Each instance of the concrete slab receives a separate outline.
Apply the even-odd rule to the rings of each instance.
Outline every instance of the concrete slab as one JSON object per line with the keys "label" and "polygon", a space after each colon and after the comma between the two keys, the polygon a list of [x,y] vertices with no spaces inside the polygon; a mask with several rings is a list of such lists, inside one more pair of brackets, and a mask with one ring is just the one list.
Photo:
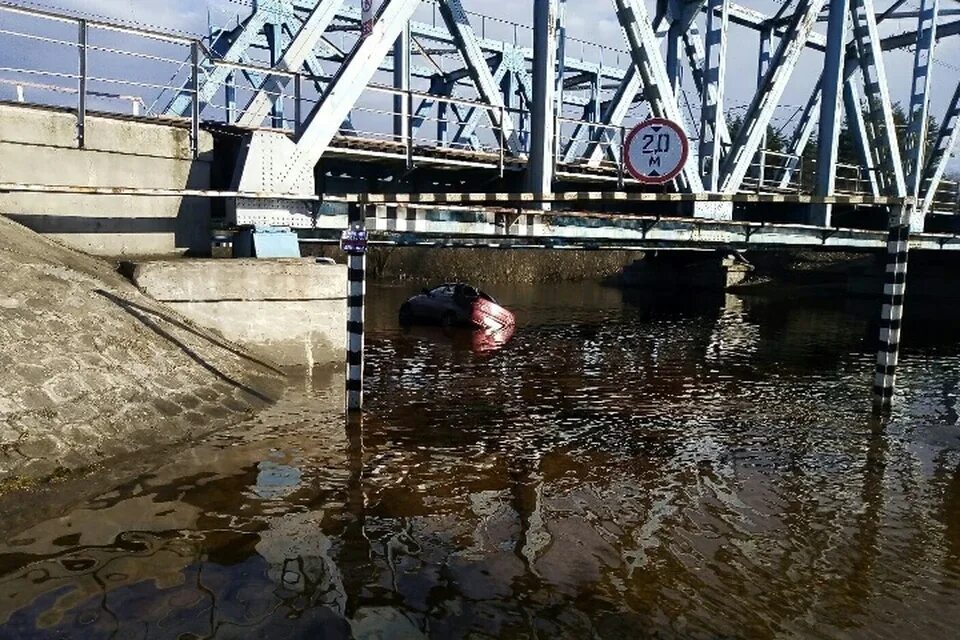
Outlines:
{"label": "concrete slab", "polygon": [[312,259],[277,259],[185,260],[155,260],[124,264],[124,270],[142,291],[173,308],[202,326],[219,331],[225,337],[286,366],[341,365],[344,359],[346,315],[346,265],[321,264]]}

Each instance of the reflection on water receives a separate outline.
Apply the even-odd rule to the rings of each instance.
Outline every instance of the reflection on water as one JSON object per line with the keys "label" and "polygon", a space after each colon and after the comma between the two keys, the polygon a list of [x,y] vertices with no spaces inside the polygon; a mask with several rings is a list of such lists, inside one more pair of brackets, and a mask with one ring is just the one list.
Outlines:
{"label": "reflection on water", "polygon": [[869,410],[876,314],[873,304],[836,300],[774,301],[726,296],[677,302],[586,285],[495,291],[519,319],[514,337],[493,353],[474,349],[471,338],[394,327],[396,308],[408,293],[401,287],[372,287],[368,345],[368,410],[362,422],[343,428],[339,379],[296,390],[254,422],[201,443],[58,518],[41,522],[0,542],[0,638],[430,637],[949,637],[960,623],[960,437],[956,401],[960,371],[960,327],[935,309],[914,308],[909,316],[897,413],[887,425],[871,421]]}

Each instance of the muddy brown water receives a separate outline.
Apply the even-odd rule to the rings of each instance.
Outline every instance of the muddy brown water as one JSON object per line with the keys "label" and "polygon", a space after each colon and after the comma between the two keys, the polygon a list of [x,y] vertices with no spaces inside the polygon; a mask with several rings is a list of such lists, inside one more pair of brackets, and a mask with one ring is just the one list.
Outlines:
{"label": "muddy brown water", "polygon": [[482,638],[775,638],[957,638],[960,627],[960,434],[957,399],[960,370],[960,327],[949,309],[916,303],[908,309],[898,406],[889,423],[871,420],[869,408],[877,309],[871,301],[793,297],[777,300],[732,296],[629,296],[590,284],[493,290],[518,315],[518,329],[500,349],[480,349],[469,336],[397,328],[394,312],[411,287],[371,286],[368,320],[368,403],[363,422],[347,429],[339,413],[342,381],[333,375],[299,383],[257,420],[198,443],[58,517],[38,523],[0,542],[0,638]]}

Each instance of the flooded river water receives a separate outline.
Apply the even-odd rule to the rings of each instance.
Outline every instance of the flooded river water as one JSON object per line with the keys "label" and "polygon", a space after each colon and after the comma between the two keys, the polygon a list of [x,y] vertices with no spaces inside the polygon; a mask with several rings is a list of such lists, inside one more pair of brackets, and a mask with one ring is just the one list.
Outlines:
{"label": "flooded river water", "polygon": [[0,542],[0,638],[482,638],[766,638],[957,637],[960,629],[960,431],[957,402],[960,379],[960,324],[949,307],[907,303],[900,393],[890,422],[874,422],[869,413],[878,309],[874,302],[795,297],[779,300],[735,296],[633,297],[593,285],[493,289],[519,320],[514,338],[498,350],[479,350],[468,337],[397,327],[395,313],[411,286],[370,287],[367,409],[362,423],[346,429],[340,414],[342,378],[322,376],[301,384],[256,420],[156,461],[144,472],[57,517],[32,525]]}

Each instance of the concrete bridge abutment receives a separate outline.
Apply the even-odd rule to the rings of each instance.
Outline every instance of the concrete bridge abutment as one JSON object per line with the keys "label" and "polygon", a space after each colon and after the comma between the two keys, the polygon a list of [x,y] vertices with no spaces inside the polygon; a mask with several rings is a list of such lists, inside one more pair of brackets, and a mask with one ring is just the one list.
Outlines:
{"label": "concrete bridge abutment", "polygon": [[[83,146],[78,142],[76,114],[68,109],[0,104],[0,183],[78,187],[160,189],[169,190],[210,189],[213,140],[209,133],[199,132],[195,157],[191,144],[189,124],[171,120],[151,122],[115,116],[86,115]],[[0,193],[0,213],[35,231],[51,237],[72,248],[99,256],[206,255],[210,250],[210,199],[204,198],[74,194],[68,193],[19,192]]]}

